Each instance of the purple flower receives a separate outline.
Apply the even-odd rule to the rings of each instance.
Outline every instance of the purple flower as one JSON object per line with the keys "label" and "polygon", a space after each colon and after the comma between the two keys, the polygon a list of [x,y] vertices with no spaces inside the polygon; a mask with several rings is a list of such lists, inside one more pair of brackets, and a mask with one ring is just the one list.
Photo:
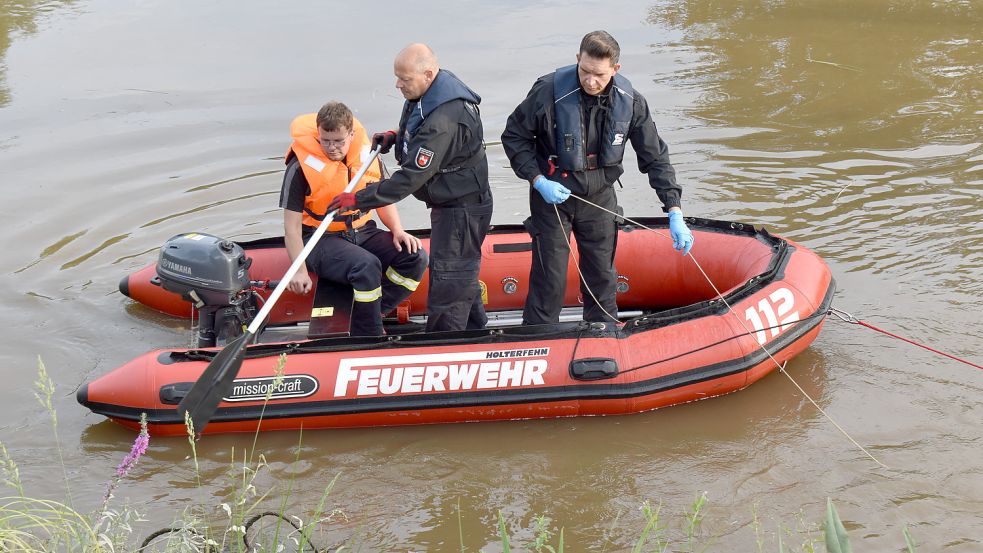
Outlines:
{"label": "purple flower", "polygon": [[119,478],[124,478],[132,467],[136,464],[139,459],[147,450],[149,443],[149,435],[145,433],[142,429],[140,433],[136,438],[130,452],[117,467],[115,475]]}
{"label": "purple flower", "polygon": [[105,493],[103,506],[105,510],[109,500],[113,497],[113,493],[120,482],[136,464],[142,455],[147,451],[149,444],[149,435],[145,412],[141,416],[140,425],[141,429],[129,452],[118,466],[114,478],[107,484],[107,488]]}

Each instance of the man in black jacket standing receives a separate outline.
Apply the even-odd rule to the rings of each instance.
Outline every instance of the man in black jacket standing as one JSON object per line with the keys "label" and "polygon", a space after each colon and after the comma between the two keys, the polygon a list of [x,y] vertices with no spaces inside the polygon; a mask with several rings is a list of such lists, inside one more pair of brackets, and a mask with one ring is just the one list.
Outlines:
{"label": "man in black jacket standing", "polygon": [[[674,247],[686,256],[694,240],[685,223],[680,209],[681,187],[677,184],[666,145],[660,138],[645,100],[619,72],[620,46],[605,30],[588,33],[581,43],[576,63],[539,78],[508,119],[501,140],[516,175],[530,182],[530,218],[525,222],[533,241],[533,257],[529,283],[530,289],[523,315],[524,325],[557,322],[565,293],[569,248],[566,241],[571,231],[577,239],[585,321],[612,322],[617,319],[615,253],[617,234],[616,218],[617,200],[613,185],[623,172],[622,160],[626,141],[630,141],[637,155],[640,172],[645,173],[668,214]],[[572,193],[604,209],[577,200],[565,201]]]}
{"label": "man in black jacket standing", "polygon": [[400,167],[391,177],[368,186],[355,194],[339,194],[329,208],[367,210],[394,203],[412,194],[431,208],[431,229],[427,331],[457,330],[483,328],[487,322],[478,278],[481,256],[481,246],[490,224],[493,202],[488,180],[488,167],[484,149],[483,130],[477,106],[481,99],[451,72],[440,69],[433,51],[425,44],[410,44],[398,54],[394,63],[396,86],[406,99],[398,130],[373,134],[372,149],[381,144],[383,154],[395,145],[395,155]]}

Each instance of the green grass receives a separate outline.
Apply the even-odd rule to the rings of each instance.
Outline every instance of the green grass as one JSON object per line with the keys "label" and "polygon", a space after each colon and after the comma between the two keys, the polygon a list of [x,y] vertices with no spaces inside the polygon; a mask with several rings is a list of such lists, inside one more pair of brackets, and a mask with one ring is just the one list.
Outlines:
{"label": "green grass", "polygon": [[[194,429],[187,420],[188,443],[195,482],[202,499],[187,506],[156,532],[141,537],[134,532],[134,522],[149,523],[124,501],[120,506],[113,500],[149,444],[145,418],[134,444],[109,479],[101,507],[88,514],[74,509],[64,461],[58,440],[57,418],[51,399],[56,389],[39,357],[35,396],[50,416],[68,499],[64,503],[27,497],[17,464],[0,441],[0,484],[11,493],[0,499],[0,550],[30,553],[69,552],[100,553],[141,552],[199,552],[360,551],[356,536],[329,549],[314,546],[315,532],[340,519],[348,520],[341,509],[329,509],[330,494],[339,481],[340,473],[324,488],[318,504],[305,520],[288,511],[295,483],[293,475],[279,493],[257,490],[257,476],[270,469],[263,454],[256,452],[256,436],[249,451],[232,449],[226,474],[231,492],[217,499],[201,480]],[[631,541],[633,553],[701,553],[711,549],[728,550],[726,543],[716,543],[703,526],[704,516],[711,506],[705,492],[698,495],[686,509],[668,517],[662,504],[642,503],[634,530],[617,542]],[[849,536],[831,499],[827,501],[821,524],[806,525],[801,514],[797,530],[780,525],[771,544],[759,520],[756,507],[752,507],[752,526],[758,553],[818,553],[820,543],[828,553],[852,553]],[[499,510],[496,522],[499,546],[506,553],[516,550],[549,553],[586,550],[579,545],[566,543],[564,526],[543,515],[533,517],[532,541],[514,545],[509,522]],[[446,523],[455,524],[461,553],[470,550],[465,540],[459,499],[456,519]],[[916,553],[916,544],[906,526],[899,540],[907,553]],[[272,371],[282,379],[285,360],[282,355]],[[608,531],[604,534],[605,550],[615,542]],[[301,432],[294,462],[298,463],[303,436]],[[276,503],[276,510],[262,510],[269,503]]]}

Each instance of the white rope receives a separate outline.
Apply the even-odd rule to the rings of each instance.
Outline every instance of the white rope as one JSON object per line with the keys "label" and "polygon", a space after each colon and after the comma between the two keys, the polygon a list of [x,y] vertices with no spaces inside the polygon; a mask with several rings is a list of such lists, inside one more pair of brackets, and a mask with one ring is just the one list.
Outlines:
{"label": "white rope", "polygon": [[[839,424],[827,413],[818,404],[785,370],[785,365],[778,362],[763,344],[757,344],[775,364],[779,368],[779,372],[786,376],[805,398],[851,442],[878,465],[884,468],[889,468],[860,444]],[[722,300],[729,310],[749,335],[753,334],[744,321],[733,309],[726,299],[697,261],[694,255],[691,251],[688,255],[718,296],[716,298]],[[571,197],[621,218],[633,224],[671,240],[670,237],[641,223],[607,209],[578,196],[571,194]]]}
{"label": "white rope", "polygon": [[[616,323],[620,322],[618,318],[610,314],[601,304],[591,289],[584,276],[580,268],[579,260],[574,256],[575,263],[581,282],[583,282],[584,287],[593,299],[598,308],[602,310],[610,319]],[[571,257],[573,254],[572,245],[571,245],[568,234],[564,226],[556,204],[552,204],[557,217],[561,233],[568,247]]]}

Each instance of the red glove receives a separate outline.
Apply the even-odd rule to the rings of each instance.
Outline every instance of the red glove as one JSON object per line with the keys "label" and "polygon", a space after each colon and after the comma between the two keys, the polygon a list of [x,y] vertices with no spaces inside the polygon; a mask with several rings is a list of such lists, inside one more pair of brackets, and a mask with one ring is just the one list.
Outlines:
{"label": "red glove", "polygon": [[336,195],[328,205],[328,211],[349,211],[357,209],[355,194],[347,192]]}
{"label": "red glove", "polygon": [[373,134],[371,144],[371,149],[375,150],[377,146],[381,147],[380,153],[384,154],[388,153],[396,141],[396,132],[391,130]]}

